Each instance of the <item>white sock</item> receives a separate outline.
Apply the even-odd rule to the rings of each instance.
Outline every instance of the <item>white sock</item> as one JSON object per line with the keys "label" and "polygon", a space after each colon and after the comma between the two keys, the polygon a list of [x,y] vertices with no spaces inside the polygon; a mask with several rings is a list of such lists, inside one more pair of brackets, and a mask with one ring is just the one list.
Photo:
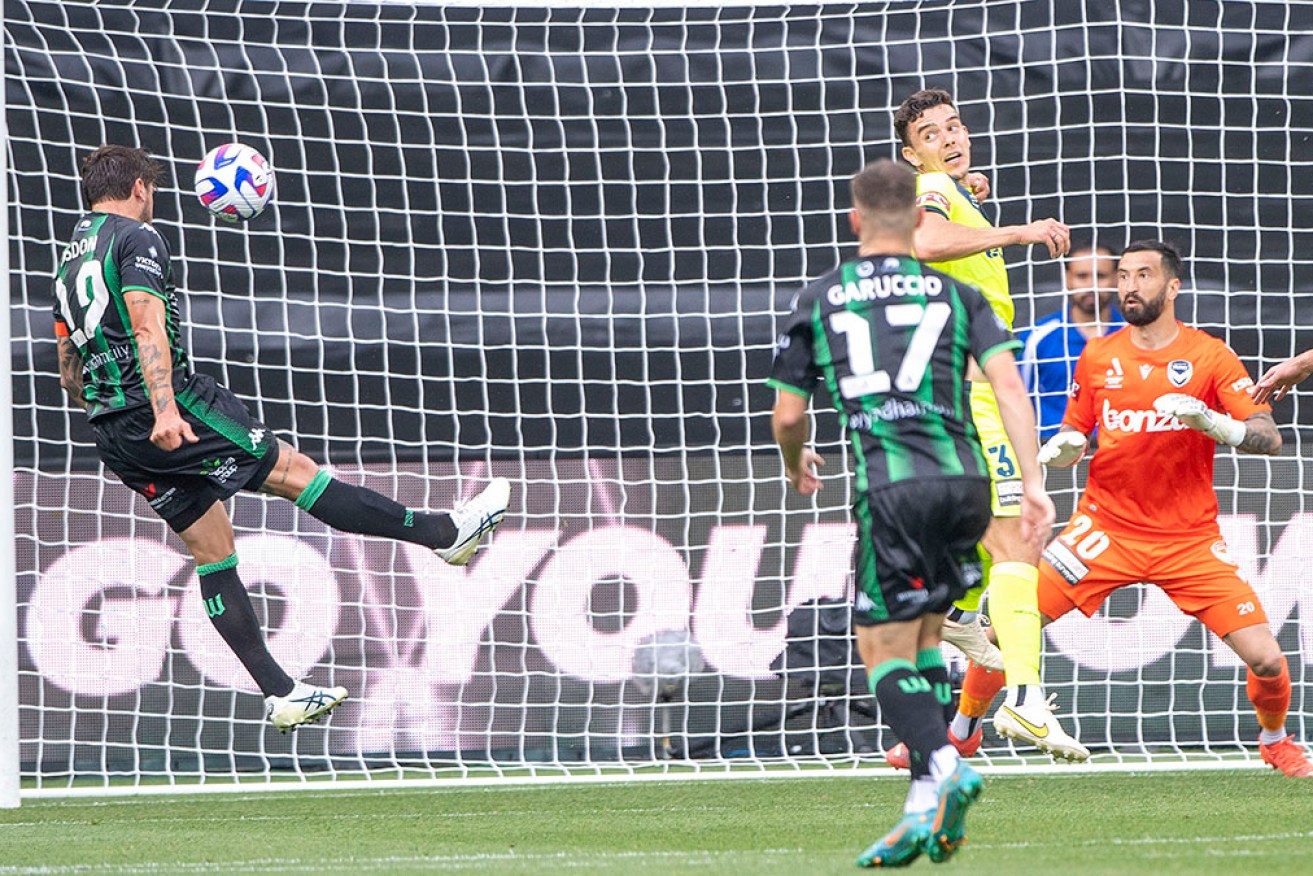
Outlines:
{"label": "white sock", "polygon": [[938,795],[937,784],[933,778],[928,776],[912,780],[905,803],[904,810],[905,814],[920,813],[934,810],[938,804]]}
{"label": "white sock", "polygon": [[1005,704],[1012,708],[1027,706],[1033,707],[1045,702],[1044,689],[1038,685],[1023,685],[1015,688],[1008,687]]}
{"label": "white sock", "polygon": [[1271,745],[1281,741],[1288,735],[1287,731],[1284,725],[1276,730],[1262,729],[1259,738],[1260,743],[1264,745]]}
{"label": "white sock", "polygon": [[981,719],[969,717],[958,711],[955,715],[950,725],[949,729],[955,738],[962,740],[969,739],[974,733]]}
{"label": "white sock", "polygon": [[931,754],[929,761],[930,776],[937,785],[953,773],[959,763],[961,758],[955,747],[950,744],[939,748]]}

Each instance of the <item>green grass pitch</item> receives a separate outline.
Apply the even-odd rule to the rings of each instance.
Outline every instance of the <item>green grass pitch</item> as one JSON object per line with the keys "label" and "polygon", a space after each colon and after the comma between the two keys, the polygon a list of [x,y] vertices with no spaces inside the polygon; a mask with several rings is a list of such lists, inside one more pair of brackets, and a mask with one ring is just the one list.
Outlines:
{"label": "green grass pitch", "polygon": [[[770,874],[856,873],[855,856],[895,821],[906,789],[905,778],[847,775],[706,782],[634,782],[607,784],[226,794],[165,797],[28,800],[21,809],[0,811],[0,874],[240,873],[245,872],[599,874],[629,873]],[[985,793],[968,818],[968,844],[945,866],[919,860],[912,869],[987,874],[1308,873],[1313,861],[1313,784],[1258,770],[986,777]]]}

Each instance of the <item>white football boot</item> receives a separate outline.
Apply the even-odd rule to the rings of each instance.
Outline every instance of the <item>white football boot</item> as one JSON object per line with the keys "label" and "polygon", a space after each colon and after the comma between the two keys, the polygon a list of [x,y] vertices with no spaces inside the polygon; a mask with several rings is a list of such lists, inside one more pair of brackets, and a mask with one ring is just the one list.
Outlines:
{"label": "white football boot", "polygon": [[1063,729],[1054,715],[1056,694],[1051,694],[1045,702],[1036,697],[1027,697],[1031,701],[1020,707],[1006,701],[995,713],[992,720],[995,731],[1001,736],[1032,745],[1058,758],[1073,762],[1082,762],[1090,757],[1089,750]]}
{"label": "white football boot", "polygon": [[320,688],[303,682],[296,682],[292,691],[285,697],[272,696],[266,697],[266,716],[279,732],[286,733],[304,724],[315,723],[327,715],[340,703],[348,697],[348,690],[343,687]]}
{"label": "white football boot", "polygon": [[1004,667],[1002,655],[997,646],[986,637],[981,619],[977,617],[965,624],[945,618],[941,628],[941,638],[956,647],[970,660],[988,669],[1002,671]]}
{"label": "white football boot", "polygon": [[449,512],[450,517],[457,530],[455,541],[449,547],[435,549],[435,554],[450,565],[461,566],[466,565],[477,551],[482,537],[492,533],[503,520],[510,498],[510,484],[506,478],[494,478],[482,492]]}

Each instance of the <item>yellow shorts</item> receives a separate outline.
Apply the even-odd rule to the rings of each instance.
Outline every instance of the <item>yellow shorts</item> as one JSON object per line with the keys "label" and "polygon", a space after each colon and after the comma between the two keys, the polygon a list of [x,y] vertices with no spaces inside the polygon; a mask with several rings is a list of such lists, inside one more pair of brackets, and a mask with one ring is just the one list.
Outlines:
{"label": "yellow shorts", "polygon": [[1021,475],[1015,451],[1008,438],[992,387],[985,381],[972,382],[970,389],[970,404],[971,412],[985,455],[991,483],[991,500],[992,514],[996,517],[1015,518],[1020,516],[1022,491]]}

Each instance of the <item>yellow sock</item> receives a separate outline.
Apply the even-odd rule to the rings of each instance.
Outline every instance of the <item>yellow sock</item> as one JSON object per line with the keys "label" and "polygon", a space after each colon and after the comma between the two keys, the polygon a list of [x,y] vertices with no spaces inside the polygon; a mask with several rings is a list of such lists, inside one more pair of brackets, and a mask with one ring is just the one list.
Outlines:
{"label": "yellow sock", "polygon": [[1036,566],[1020,562],[1005,562],[993,564],[988,583],[990,598],[990,619],[996,632],[999,646],[1002,652],[1007,685],[1011,690],[1023,685],[1040,685],[1040,639],[1041,627],[1037,596],[1038,570]]}

